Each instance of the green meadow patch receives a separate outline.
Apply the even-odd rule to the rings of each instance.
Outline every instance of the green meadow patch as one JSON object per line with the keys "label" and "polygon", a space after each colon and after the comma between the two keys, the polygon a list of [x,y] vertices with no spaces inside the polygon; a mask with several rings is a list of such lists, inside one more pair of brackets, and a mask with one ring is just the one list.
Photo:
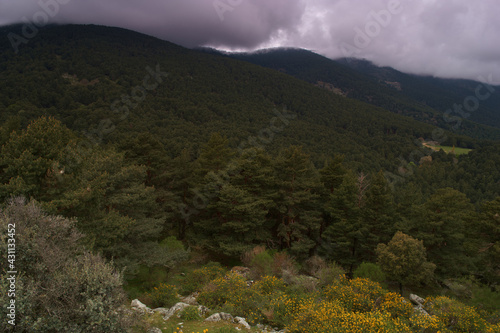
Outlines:
{"label": "green meadow patch", "polygon": [[448,153],[452,153],[458,156],[458,155],[467,154],[471,151],[472,151],[472,149],[457,147],[447,146],[443,146],[439,145],[441,146],[435,146],[438,150],[441,149],[445,152]]}

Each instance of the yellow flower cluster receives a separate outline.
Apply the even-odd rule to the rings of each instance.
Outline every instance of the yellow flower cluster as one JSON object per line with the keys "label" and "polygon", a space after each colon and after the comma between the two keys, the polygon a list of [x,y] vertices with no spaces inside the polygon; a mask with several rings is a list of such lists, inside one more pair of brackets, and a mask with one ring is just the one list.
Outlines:
{"label": "yellow flower cluster", "polygon": [[[414,311],[413,307],[409,301],[405,301],[399,294],[392,292],[388,292],[379,299],[375,301],[375,308],[382,312],[391,314],[393,318],[402,317],[406,318],[410,318]],[[379,300],[380,304],[377,304]]]}
{"label": "yellow flower cluster", "polygon": [[264,276],[263,278],[252,285],[252,288],[258,292],[264,295],[271,295],[271,294],[276,292],[277,291],[284,291],[286,288],[285,282],[281,279],[274,276]]}
{"label": "yellow flower cluster", "polygon": [[474,307],[467,306],[460,302],[443,296],[436,297],[432,297],[428,298],[425,305],[430,311],[434,315],[450,330],[460,332],[500,332],[500,325],[492,325],[483,319]]}
{"label": "yellow flower cluster", "polygon": [[305,294],[295,292],[280,279],[272,276],[266,276],[249,287],[240,275],[230,273],[223,277],[218,277],[206,285],[199,297],[200,303],[220,309],[231,309],[231,314],[245,316],[250,324],[265,323],[285,328],[290,332],[328,333],[399,332],[424,332],[428,333],[455,332],[500,332],[500,325],[492,325],[485,321],[475,309],[445,297],[430,298],[425,306],[431,310],[431,315],[424,315],[414,311],[412,304],[395,293],[384,290],[379,284],[368,279],[358,278],[350,280],[343,277],[324,288],[322,292]]}
{"label": "yellow flower cluster", "polygon": [[351,311],[362,312],[370,311],[375,307],[375,302],[378,298],[383,296],[386,292],[379,284],[368,279],[362,278],[358,278],[350,280],[344,276],[335,281],[330,285],[326,287],[323,293],[325,299],[330,300],[337,300],[346,308]]}
{"label": "yellow flower cluster", "polygon": [[391,314],[378,311],[370,312],[353,312],[349,311],[338,301],[330,301],[322,300],[313,307],[305,305],[300,308],[298,312],[293,316],[291,324],[286,328],[293,332],[301,332],[320,333],[329,332],[334,333],[338,332],[347,333],[378,332],[378,333],[387,332],[411,332],[410,327],[402,320],[392,318]]}

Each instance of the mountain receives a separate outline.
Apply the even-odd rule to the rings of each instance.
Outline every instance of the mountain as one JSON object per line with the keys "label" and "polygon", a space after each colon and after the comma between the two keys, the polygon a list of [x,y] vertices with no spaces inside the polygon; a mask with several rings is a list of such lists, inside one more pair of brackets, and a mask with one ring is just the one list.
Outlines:
{"label": "mountain", "polygon": [[[6,38],[0,41],[0,121],[4,122],[10,117],[20,117],[22,124],[42,115],[54,116],[71,129],[96,142],[115,143],[142,132],[148,132],[158,136],[171,156],[177,156],[185,147],[196,151],[200,145],[208,140],[210,133],[219,132],[230,139],[230,144],[235,147],[248,138],[269,135],[257,143],[272,151],[283,145],[304,145],[318,164],[335,153],[345,154],[348,161],[357,168],[380,169],[394,169],[399,155],[407,155],[417,147],[414,142],[418,137],[431,138],[435,127],[401,115],[395,115],[382,108],[332,93],[286,74],[220,55],[191,50],[148,36],[122,29],[88,25],[69,25],[65,26],[48,26],[40,30],[37,36],[21,46],[17,55]],[[284,122],[283,132],[266,132],[284,108],[296,119]],[[474,147],[479,141],[449,132],[447,143]],[[349,76],[352,71],[345,67],[345,82],[359,82],[363,75],[354,81]],[[2,34],[20,29],[15,27],[2,27]],[[114,130],[100,131],[104,123]],[[368,80],[368,87],[377,86]]]}
{"label": "mountain", "polygon": [[[332,60],[307,50],[288,48],[279,48],[248,53],[234,53],[229,56],[283,72],[303,80],[330,90],[335,93],[339,94],[382,107],[395,113],[407,115],[417,120],[435,125],[462,134],[478,138],[498,139],[498,130],[500,126],[500,94],[490,93],[494,90],[499,91],[500,87],[487,87],[478,82],[467,80],[455,80],[405,74],[389,67],[378,67],[367,61],[355,59],[344,59]],[[455,104],[462,105],[463,112],[453,112]],[[477,88],[481,99],[476,99]],[[475,110],[467,112],[467,108]]]}

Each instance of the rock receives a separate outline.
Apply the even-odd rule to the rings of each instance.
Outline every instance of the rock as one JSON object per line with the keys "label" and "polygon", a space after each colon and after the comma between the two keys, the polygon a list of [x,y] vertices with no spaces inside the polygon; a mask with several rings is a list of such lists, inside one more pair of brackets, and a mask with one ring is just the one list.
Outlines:
{"label": "rock", "polygon": [[162,333],[161,329],[154,327],[152,328],[151,328],[146,332],[149,333]]}
{"label": "rock", "polygon": [[416,305],[423,305],[425,303],[425,299],[420,297],[419,296],[414,294],[410,294],[409,298],[411,302],[415,304]]}
{"label": "rock", "polygon": [[422,305],[416,305],[418,306],[414,306],[414,311],[426,316],[430,316],[428,312],[424,309]]}
{"label": "rock", "polygon": [[216,313],[212,315],[205,319],[205,321],[213,322],[217,322],[222,320],[227,321],[233,322],[234,320],[233,316],[232,315],[227,313],[222,312],[220,313]]}
{"label": "rock", "polygon": [[234,322],[239,324],[243,326],[247,329],[251,329],[250,325],[247,322],[245,318],[236,316],[235,318],[234,316]]}
{"label": "rock", "polygon": [[131,303],[132,310],[134,310],[142,314],[146,313],[153,313],[151,309],[137,299],[134,299]]}
{"label": "rock", "polygon": [[196,292],[190,295],[180,299],[181,301],[181,302],[192,305],[198,305],[197,298],[199,294],[200,293]]}
{"label": "rock", "polygon": [[199,306],[198,307],[198,312],[200,316],[201,317],[205,317],[210,310],[206,307],[201,305]]}
{"label": "rock", "polygon": [[219,313],[222,320],[227,321],[233,322],[234,320],[234,319],[232,315],[228,313],[221,312]]}
{"label": "rock", "polygon": [[180,312],[190,305],[185,303],[179,302],[172,307],[163,315],[163,319],[166,321],[170,319],[175,313]]}
{"label": "rock", "polygon": [[216,313],[212,315],[205,319],[205,321],[212,322],[218,322],[222,320],[220,314],[218,313]]}
{"label": "rock", "polygon": [[245,278],[245,280],[248,276],[250,272],[250,268],[246,267],[238,266],[234,266],[231,270],[231,272],[239,275]]}
{"label": "rock", "polygon": [[132,299],[131,306],[134,308],[146,309],[148,307],[137,299],[134,299],[133,301]]}

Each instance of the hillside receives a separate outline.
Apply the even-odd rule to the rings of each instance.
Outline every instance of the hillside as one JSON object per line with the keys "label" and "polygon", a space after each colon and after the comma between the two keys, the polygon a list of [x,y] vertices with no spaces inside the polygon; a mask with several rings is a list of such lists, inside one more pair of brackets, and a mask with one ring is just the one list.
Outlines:
{"label": "hillside", "polygon": [[[0,99],[1,120],[5,121],[10,116],[21,116],[23,125],[42,114],[58,118],[71,129],[80,132],[92,132],[103,119],[111,119],[117,130],[102,137],[103,142],[120,140],[130,134],[146,131],[158,135],[172,158],[189,146],[195,151],[214,131],[226,135],[233,147],[250,136],[257,136],[260,130],[267,127],[274,115],[273,110],[286,108],[297,117],[265,147],[272,150],[284,144],[303,144],[317,162],[335,153],[345,154],[348,161],[358,168],[381,169],[394,169],[396,156],[409,154],[415,147],[414,140],[419,137],[432,138],[433,127],[402,116],[396,116],[380,108],[336,95],[280,73],[257,66],[223,57],[190,50],[150,37],[124,30],[92,26],[52,26],[44,29],[16,55],[4,40],[1,48]],[[131,95],[149,73],[147,68],[158,68],[169,76],[162,77],[157,87],[143,95],[137,91],[139,102],[119,100],[125,96]],[[448,133],[449,143],[473,148],[476,141]],[[115,111],[110,108],[116,100]]]}
{"label": "hillside", "polygon": [[[466,80],[449,80],[405,74],[391,68],[380,68],[367,61],[355,59],[346,59],[332,60],[309,51],[298,49],[272,49],[259,51],[253,53],[229,54],[229,56],[283,72],[306,81],[326,88],[337,89],[339,93],[355,99],[379,106],[398,114],[408,115],[417,120],[439,126],[459,133],[478,138],[498,139],[500,124],[500,94],[491,94],[484,87],[479,91],[483,94],[488,93],[488,98],[481,101],[478,109],[473,112],[463,112],[463,114],[452,114],[447,118],[443,118],[443,113],[452,108],[454,104],[462,104],[467,96],[475,96],[475,91],[480,83]],[[456,128],[457,121],[448,118],[452,116],[464,118]]]}

